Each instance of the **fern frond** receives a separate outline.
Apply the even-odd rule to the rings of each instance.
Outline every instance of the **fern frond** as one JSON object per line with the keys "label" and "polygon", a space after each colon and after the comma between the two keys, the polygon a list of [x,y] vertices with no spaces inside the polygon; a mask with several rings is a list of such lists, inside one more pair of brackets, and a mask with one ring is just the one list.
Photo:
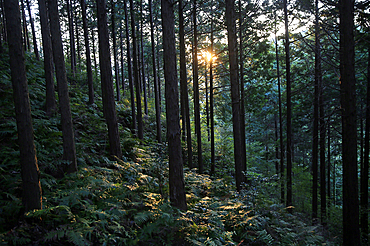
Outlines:
{"label": "fern frond", "polygon": [[135,214],[134,221],[139,225],[141,225],[145,223],[151,219],[152,217],[152,212],[148,211],[145,211],[141,212],[136,215]]}
{"label": "fern frond", "polygon": [[89,244],[85,238],[83,237],[82,233],[73,231],[67,231],[66,236],[68,237],[68,241],[73,243],[74,245],[79,246],[88,246]]}

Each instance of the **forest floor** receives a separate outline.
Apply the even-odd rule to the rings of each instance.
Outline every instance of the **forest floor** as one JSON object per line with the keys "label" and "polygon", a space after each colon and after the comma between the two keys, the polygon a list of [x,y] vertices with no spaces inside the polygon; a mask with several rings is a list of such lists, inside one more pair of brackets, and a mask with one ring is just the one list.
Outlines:
{"label": "forest floor", "polygon": [[107,144],[107,131],[102,112],[101,98],[96,94],[96,104],[87,105],[86,87],[83,80],[73,82],[70,88],[72,115],[74,125],[78,160],[78,172],[65,176],[61,171],[62,161],[62,133],[60,127],[60,117],[57,113],[50,117],[46,116],[44,112],[45,94],[42,64],[30,58],[27,59],[27,72],[32,110],[34,133],[41,178],[43,209],[24,213],[21,198],[22,194],[16,126],[8,61],[6,57],[0,58],[0,191],[0,245],[256,245],[337,245],[341,238],[341,228],[324,229],[321,225],[312,226],[308,214],[294,209],[292,214],[276,198],[279,191],[277,175],[266,177],[259,173],[250,171],[246,173],[249,182],[240,193],[235,192],[232,163],[224,164],[214,177],[184,168],[188,211],[181,211],[170,206],[168,194],[168,163],[165,144],[154,143],[155,123],[154,116],[149,116],[146,125],[146,137],[144,141],[140,141],[133,136],[127,127],[130,121],[130,110],[128,101],[117,102],[121,143],[123,150],[123,159],[113,159],[108,155]]}

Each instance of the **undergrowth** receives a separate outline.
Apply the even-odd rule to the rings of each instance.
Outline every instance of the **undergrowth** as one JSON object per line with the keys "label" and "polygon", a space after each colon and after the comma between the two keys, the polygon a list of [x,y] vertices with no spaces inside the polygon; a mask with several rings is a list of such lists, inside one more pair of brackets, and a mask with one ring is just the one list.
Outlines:
{"label": "undergrowth", "polygon": [[[108,142],[100,97],[96,95],[96,104],[87,106],[86,86],[82,82],[71,85],[70,92],[79,168],[78,172],[65,176],[60,168],[63,163],[62,156],[62,137],[59,114],[48,117],[43,112],[45,89],[41,63],[28,56],[27,65],[36,149],[41,173],[41,182],[43,193],[43,209],[24,213],[21,200],[21,185],[20,168],[18,162],[19,154],[10,80],[6,57],[0,58],[0,126],[0,149],[0,245],[207,245],[328,245],[333,244],[323,237],[323,229],[319,226],[311,226],[302,219],[305,215],[297,213],[290,214],[279,202],[273,199],[278,188],[278,180],[277,176],[265,177],[253,169],[245,174],[249,181],[242,192],[237,193],[233,182],[231,165],[224,159],[219,161],[224,165],[215,177],[199,174],[194,170],[185,169],[185,179],[187,194],[188,212],[180,211],[170,205],[168,195],[168,163],[165,145],[151,141],[139,142],[129,131],[130,116],[128,103],[117,103],[121,143],[124,155],[121,159],[112,159],[108,154]],[[149,130],[154,127],[148,122]]]}

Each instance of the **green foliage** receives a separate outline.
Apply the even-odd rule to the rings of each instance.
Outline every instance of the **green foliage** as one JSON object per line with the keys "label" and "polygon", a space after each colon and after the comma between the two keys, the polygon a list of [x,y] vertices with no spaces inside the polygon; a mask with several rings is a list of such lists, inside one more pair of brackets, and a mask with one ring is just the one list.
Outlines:
{"label": "green foliage", "polygon": [[[245,174],[248,181],[241,193],[235,192],[233,161],[232,125],[227,122],[230,116],[230,105],[218,105],[220,112],[215,133],[221,136],[216,139],[217,157],[216,176],[199,175],[195,170],[184,169],[187,195],[188,211],[184,212],[171,206],[168,197],[168,163],[166,145],[153,142],[155,131],[155,118],[153,113],[149,113],[145,126],[149,133],[145,141],[140,142],[133,136],[128,128],[131,118],[128,99],[117,103],[117,110],[122,148],[124,155],[121,159],[108,156],[107,128],[103,116],[101,98],[96,94],[96,103],[87,106],[86,88],[81,77],[71,79],[70,92],[78,160],[78,172],[68,175],[64,174],[61,167],[66,164],[62,159],[62,135],[58,113],[48,118],[43,111],[45,90],[41,63],[28,58],[27,63],[35,140],[41,176],[41,183],[43,191],[43,208],[24,214],[21,199],[22,195],[17,136],[8,66],[4,57],[0,57],[0,97],[0,126],[0,160],[0,245],[186,245],[312,245],[331,244],[322,236],[323,228],[318,226],[312,227],[305,219],[304,211],[296,209],[294,214],[287,213],[286,208],[277,201],[280,179],[269,168],[274,161],[265,158],[269,152],[265,148],[264,137],[266,132],[261,132],[255,140],[248,145],[248,170]],[[310,180],[305,165],[295,167],[296,179],[301,181],[295,183],[294,189],[301,192],[303,197],[308,197],[306,188]],[[268,100],[262,96],[254,95],[255,103],[263,108],[260,118],[272,110],[267,104]],[[248,89],[255,94],[263,93],[268,94],[271,87],[261,88],[252,86]],[[336,223],[340,209],[334,205],[330,211],[332,221]],[[229,100],[227,93],[223,92],[217,96]],[[255,127],[258,133],[261,128],[256,124],[249,127]],[[262,60],[266,53],[261,53],[261,57],[255,57]],[[265,49],[266,43],[262,43],[260,49]],[[334,226],[330,231],[341,230]],[[205,157],[209,160],[209,155],[205,152]],[[268,66],[263,63],[255,66]]]}

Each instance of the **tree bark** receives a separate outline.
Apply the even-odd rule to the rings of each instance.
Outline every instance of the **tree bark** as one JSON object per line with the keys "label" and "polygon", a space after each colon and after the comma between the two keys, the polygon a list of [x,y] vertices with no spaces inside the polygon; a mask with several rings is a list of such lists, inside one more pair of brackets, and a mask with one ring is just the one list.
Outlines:
{"label": "tree bark", "polygon": [[235,167],[235,171],[236,185],[237,191],[240,191],[242,187],[242,182],[244,181],[243,170],[243,165],[241,137],[240,120],[240,101],[238,73],[237,50],[236,26],[235,19],[235,11],[234,7],[235,3],[235,0],[226,0],[226,14],[225,12],[228,37],[229,62],[230,78],[231,90],[232,108],[233,114],[232,118],[233,122],[234,152]]}
{"label": "tree bark", "polygon": [[149,0],[150,23],[151,33],[151,41],[152,61],[153,71],[154,89],[155,101],[156,121],[156,127],[157,139],[158,143],[162,143],[162,136],[161,138],[162,133],[160,105],[159,95],[158,88],[159,87],[157,73],[156,60],[155,44],[154,33],[153,15],[152,6],[152,0]]}
{"label": "tree bark", "polygon": [[53,65],[52,48],[50,32],[50,28],[48,18],[48,13],[45,0],[38,0],[39,8],[39,12],[41,28],[42,39],[44,58],[45,81],[46,85],[46,101],[45,108],[46,114],[50,116],[56,108],[56,103],[54,83],[54,70]]}
{"label": "tree bark", "polygon": [[134,91],[134,86],[132,70],[131,57],[130,39],[129,36],[129,23],[127,7],[127,2],[128,1],[124,0],[124,4],[125,22],[126,42],[127,52],[127,58],[128,74],[130,93],[131,110],[132,122],[132,126],[131,131],[136,134],[137,127],[136,122],[135,100]]}
{"label": "tree bark", "polygon": [[131,27],[133,46],[133,64],[134,76],[134,80],[136,95],[137,118],[137,128],[138,130],[137,135],[139,139],[143,139],[143,127],[142,112],[141,99],[140,88],[139,73],[138,54],[138,50],[137,39],[135,29],[135,16],[133,0],[130,0],[131,23]]}
{"label": "tree bark", "polygon": [[111,3],[111,17],[112,35],[113,49],[114,69],[115,75],[116,93],[116,97],[117,101],[120,101],[121,100],[120,93],[120,89],[119,82],[120,84],[119,73],[119,66],[118,62],[117,45],[116,34],[115,11],[115,4],[114,0],[112,0]]}
{"label": "tree bark", "polygon": [[278,45],[276,32],[277,34],[276,21],[276,12],[275,15],[275,50],[277,66],[277,72],[278,90],[278,94],[279,114],[279,132],[280,152],[280,166],[279,170],[280,176],[280,202],[283,203],[285,202],[285,193],[284,174],[284,170],[285,172],[284,165],[284,151],[283,132],[282,111],[281,87],[280,73],[279,58]]}
{"label": "tree bark", "polygon": [[[287,110],[287,191],[286,206],[289,207],[293,206],[292,201],[292,146],[292,135],[291,118],[292,112],[291,107],[291,82],[290,63],[289,40],[288,19],[287,4],[287,0],[284,0],[284,4],[285,38],[285,42],[286,64],[286,78]],[[293,211],[290,207],[288,211]]]}
{"label": "tree bark", "polygon": [[6,20],[8,35],[9,54],[10,58],[11,77],[16,118],[20,156],[21,174],[22,180],[23,196],[22,201],[26,212],[35,209],[42,209],[42,192],[40,182],[40,175],[36,155],[36,151],[34,143],[34,139],[30,104],[25,65],[25,57],[22,42],[22,36],[19,5],[18,0],[6,0],[4,5],[5,9]]}
{"label": "tree bark", "polygon": [[368,176],[369,168],[369,158],[370,124],[370,47],[368,50],[368,55],[367,74],[368,72],[367,81],[367,87],[366,110],[365,134],[364,147],[364,158],[363,165],[361,169],[361,179],[360,190],[361,198],[360,196],[361,212],[361,233],[363,238],[368,242],[368,231],[369,233],[368,224],[368,201],[369,197],[368,190],[368,184],[369,174]]}
{"label": "tree bark", "polygon": [[66,169],[66,173],[71,173],[77,171],[76,153],[74,136],[70,105],[66,72],[63,50],[61,35],[57,0],[49,0],[48,5],[49,9],[50,27],[52,41],[53,55],[56,73],[58,92],[60,112],[61,112],[61,121],[63,137],[63,159],[70,162]]}
{"label": "tree bark", "polygon": [[203,172],[202,148],[201,130],[200,113],[199,93],[198,70],[198,52],[197,48],[198,44],[197,35],[197,30],[196,9],[197,4],[196,0],[194,0],[193,3],[193,17],[194,33],[193,56],[193,70],[194,104],[194,110],[195,126],[195,130],[197,138],[198,161],[198,171],[201,175]]}
{"label": "tree bark", "polygon": [[[212,176],[215,172],[216,167],[215,158],[215,141],[214,120],[214,95],[213,74],[213,59],[211,59],[210,62],[210,122],[211,142],[211,174]],[[213,23],[213,19],[211,19],[211,46],[210,51],[212,55],[214,51],[214,34]]]}
{"label": "tree bark", "polygon": [[74,28],[73,11],[73,7],[71,3],[71,0],[67,0],[67,12],[69,28],[70,42],[70,54],[71,70],[74,77],[76,73],[76,52],[74,36]]}
{"label": "tree bark", "polygon": [[187,78],[186,59],[185,36],[184,23],[183,8],[183,4],[182,0],[179,0],[179,31],[180,53],[180,76],[181,98],[181,103],[183,110],[182,117],[184,118],[182,119],[185,124],[186,131],[187,151],[187,162],[189,168],[193,168],[192,155],[193,157],[192,149],[191,132],[190,121],[189,102],[188,95]]}
{"label": "tree bark", "polygon": [[339,26],[340,34],[340,79],[342,119],[342,150],[343,172],[343,232],[343,245],[360,245],[359,218],[358,184],[357,169],[357,136],[356,113],[356,86],[354,60],[354,0],[339,0],[339,6],[340,22]]}
{"label": "tree bark", "polygon": [[312,190],[312,218],[313,224],[316,224],[318,217],[318,165],[319,155],[318,157],[319,151],[319,92],[319,82],[320,78],[319,73],[320,68],[319,45],[319,22],[318,24],[319,19],[318,0],[315,0],[315,70],[314,93],[314,99],[313,106],[314,104],[313,121],[313,138],[312,161],[312,175],[313,179]]}
{"label": "tree bark", "polygon": [[22,19],[23,27],[23,35],[24,49],[28,51],[30,51],[30,42],[28,34],[27,25],[24,2],[25,1],[21,0]]}
{"label": "tree bark", "polygon": [[120,23],[120,52],[121,70],[121,76],[122,96],[125,96],[125,84],[124,67],[124,55],[123,38],[123,25],[121,21]]}
{"label": "tree bark", "polygon": [[169,176],[170,200],[172,205],[182,210],[187,210],[183,172],[183,164],[181,154],[180,125],[179,121],[178,88],[176,63],[176,59],[174,19],[173,0],[162,0],[162,17],[164,60],[166,107],[167,131],[169,154]]}
{"label": "tree bark", "polygon": [[88,91],[89,99],[88,104],[93,104],[94,102],[94,96],[93,79],[91,63],[91,59],[89,42],[88,31],[87,21],[86,12],[86,0],[80,0],[82,12],[82,16],[84,35],[85,43],[86,57],[86,61],[88,85]]}
{"label": "tree bark", "polygon": [[141,15],[140,20],[140,41],[141,45],[140,46],[141,50],[140,55],[141,62],[142,86],[144,97],[144,112],[147,116],[148,115],[148,111],[147,94],[146,85],[147,85],[145,73],[144,53],[144,45],[143,38],[144,40],[143,29],[143,21],[144,17],[143,8],[143,2],[144,1],[140,0],[140,11]]}
{"label": "tree bark", "polygon": [[114,96],[113,83],[110,55],[109,42],[109,37],[107,23],[106,3],[105,0],[97,0],[98,29],[99,43],[99,58],[100,62],[101,82],[103,105],[103,111],[106,121],[108,127],[108,131],[110,150],[110,154],[121,158],[122,154],[120,143],[120,139],[118,129],[118,125],[116,113]]}
{"label": "tree bark", "polygon": [[243,42],[243,34],[242,36],[243,28],[242,6],[241,1],[243,0],[238,0],[239,6],[239,45],[240,67],[240,86],[241,90],[240,109],[240,124],[241,134],[242,156],[242,168],[244,172],[247,170],[246,163],[246,141],[245,120],[245,104],[244,106],[245,99],[244,78],[244,63]]}
{"label": "tree bark", "polygon": [[35,31],[34,22],[32,16],[31,9],[30,5],[29,0],[26,0],[27,7],[29,15],[30,20],[31,28],[33,39],[34,52],[37,60],[40,60],[40,56],[39,55],[37,43]]}

